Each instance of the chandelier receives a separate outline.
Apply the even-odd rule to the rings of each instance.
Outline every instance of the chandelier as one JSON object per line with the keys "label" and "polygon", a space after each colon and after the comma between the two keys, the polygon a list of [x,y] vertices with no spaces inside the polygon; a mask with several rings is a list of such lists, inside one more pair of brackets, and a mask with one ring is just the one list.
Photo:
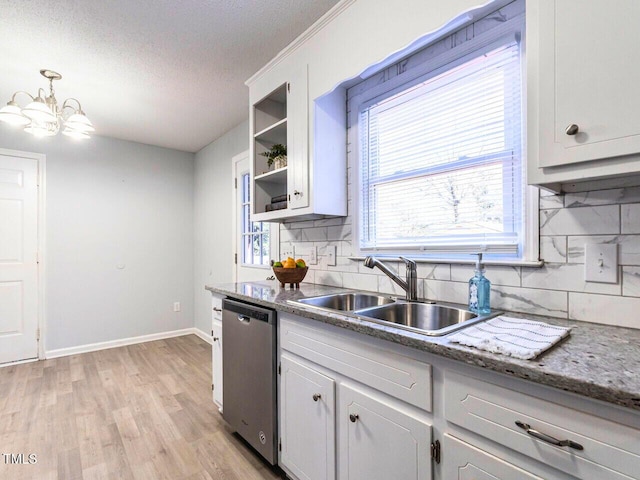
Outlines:
{"label": "chandelier", "polygon": [[[74,98],[66,99],[60,107],[54,93],[53,81],[63,78],[60,74],[52,70],[42,69],[39,73],[49,80],[49,95],[45,90],[40,88],[36,97],[24,91],[15,92],[6,106],[0,109],[0,121],[19,126],[25,126],[24,131],[37,137],[54,136],[62,129],[63,134],[77,139],[90,138],[89,133],[95,131],[94,127],[83,111],[80,102]],[[32,101],[24,107],[20,107],[16,101],[17,95],[26,95]]]}

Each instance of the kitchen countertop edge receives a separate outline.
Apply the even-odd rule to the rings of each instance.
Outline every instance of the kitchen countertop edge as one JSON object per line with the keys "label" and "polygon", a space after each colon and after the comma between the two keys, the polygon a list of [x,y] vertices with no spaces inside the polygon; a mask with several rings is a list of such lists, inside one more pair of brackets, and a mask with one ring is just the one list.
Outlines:
{"label": "kitchen countertop edge", "polygon": [[[291,305],[288,300],[334,293],[351,292],[355,290],[336,287],[305,284],[303,289],[284,289],[272,282],[244,282],[228,284],[206,285],[205,289],[218,294],[235,298],[339,327],[482,368],[631,409],[640,410],[640,375],[636,374],[640,370],[640,351],[640,330],[525,314],[508,312],[509,316],[539,320],[558,325],[572,327],[572,333],[568,338],[533,360],[521,360],[452,343],[445,337],[432,337],[371,322],[352,316]],[[610,348],[612,343],[620,348]]]}

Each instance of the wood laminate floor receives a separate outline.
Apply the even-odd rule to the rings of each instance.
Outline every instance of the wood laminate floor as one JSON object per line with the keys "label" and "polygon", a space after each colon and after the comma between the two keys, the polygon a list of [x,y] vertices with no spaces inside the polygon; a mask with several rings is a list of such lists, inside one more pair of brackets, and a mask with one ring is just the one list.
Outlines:
{"label": "wood laminate floor", "polygon": [[[99,479],[236,480],[275,479],[280,477],[274,473],[230,431],[211,400],[211,346],[194,335],[180,337],[8,367],[0,368],[0,479],[31,479],[90,480]],[[24,454],[24,464],[12,464],[7,454]],[[28,464],[29,454],[36,454],[37,464]]]}

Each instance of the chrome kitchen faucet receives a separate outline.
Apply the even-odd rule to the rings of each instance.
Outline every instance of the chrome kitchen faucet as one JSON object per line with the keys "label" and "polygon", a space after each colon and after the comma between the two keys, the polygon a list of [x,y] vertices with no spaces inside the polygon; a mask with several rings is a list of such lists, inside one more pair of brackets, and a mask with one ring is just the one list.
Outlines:
{"label": "chrome kitchen faucet", "polygon": [[392,280],[406,291],[406,300],[411,301],[417,301],[417,267],[416,262],[401,256],[400,260],[404,261],[406,265],[406,280],[403,280],[387,266],[372,256],[367,256],[364,261],[365,266],[372,269],[377,267]]}

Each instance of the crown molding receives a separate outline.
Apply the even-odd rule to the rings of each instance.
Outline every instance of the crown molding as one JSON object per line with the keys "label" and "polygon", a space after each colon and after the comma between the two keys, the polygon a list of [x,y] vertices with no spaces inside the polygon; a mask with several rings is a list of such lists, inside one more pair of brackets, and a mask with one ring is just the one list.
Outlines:
{"label": "crown molding", "polygon": [[326,13],[304,32],[300,35],[281,51],[270,61],[263,67],[248,79],[245,83],[249,87],[260,77],[274,68],[292,54],[324,28],[328,24],[336,18],[357,0],[342,0]]}

